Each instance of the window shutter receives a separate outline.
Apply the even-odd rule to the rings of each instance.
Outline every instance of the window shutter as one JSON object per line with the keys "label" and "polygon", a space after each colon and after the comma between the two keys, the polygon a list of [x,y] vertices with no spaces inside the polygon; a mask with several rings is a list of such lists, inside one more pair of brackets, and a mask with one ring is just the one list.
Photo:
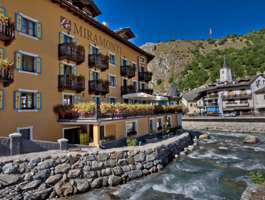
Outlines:
{"label": "window shutter", "polygon": [[78,67],[74,66],[72,68],[72,74],[77,75],[77,68]]}
{"label": "window shutter", "polygon": [[6,9],[0,6],[0,15],[6,15]]}
{"label": "window shutter", "polygon": [[124,83],[123,82],[123,78],[121,78],[121,86],[125,86],[123,85]]}
{"label": "window shutter", "polygon": [[0,110],[4,110],[4,105],[5,91],[4,90],[0,90]]}
{"label": "window shutter", "polygon": [[21,102],[22,92],[18,91],[14,91],[14,109],[19,110],[17,109],[21,109]]}
{"label": "window shutter", "polygon": [[127,59],[126,61],[126,65],[128,66],[129,65],[129,61]]}
{"label": "window shutter", "polygon": [[110,98],[108,98],[108,103],[110,103]]}
{"label": "window shutter", "polygon": [[[107,55],[110,59],[109,53],[110,52],[107,52]],[[109,58],[109,64],[111,62]]]}
{"label": "window shutter", "polygon": [[136,74],[138,71],[138,65],[136,63],[135,67],[136,65]]}
{"label": "window shutter", "polygon": [[37,38],[42,39],[42,24],[38,22],[36,22],[35,26],[35,30],[36,36]]}
{"label": "window shutter", "polygon": [[16,12],[16,16],[14,17],[16,17],[16,21],[15,25],[16,31],[17,31],[21,32],[22,30],[22,23],[23,17],[17,13]]}
{"label": "window shutter", "polygon": [[143,72],[145,72],[146,71],[144,66],[143,68]]}
{"label": "window shutter", "polygon": [[74,102],[77,103],[78,103],[78,96],[76,95],[74,95]]}
{"label": "window shutter", "polygon": [[143,71],[142,70],[141,66],[139,66],[139,72]]}
{"label": "window shutter", "polygon": [[115,79],[116,87],[118,87],[118,78],[116,76]]}
{"label": "window shutter", "polygon": [[104,99],[103,97],[100,97],[100,105],[103,103]]}
{"label": "window shutter", "polygon": [[78,39],[74,38],[71,40],[76,43],[77,46],[77,40]]}
{"label": "window shutter", "polygon": [[138,91],[138,82],[136,80],[136,91]]}
{"label": "window shutter", "polygon": [[0,59],[5,59],[5,49],[4,48],[0,48]]}
{"label": "window shutter", "polygon": [[117,98],[116,97],[114,101],[116,105],[117,102]]}
{"label": "window shutter", "polygon": [[93,79],[93,71],[91,70],[89,70],[89,80],[92,81]]}
{"label": "window shutter", "polygon": [[142,88],[142,84],[140,82],[140,91]]}
{"label": "window shutter", "polygon": [[59,75],[64,75],[64,64],[63,63],[59,63]]}
{"label": "window shutter", "polygon": [[61,44],[65,42],[65,38],[63,33],[61,32],[59,32],[59,43]]}
{"label": "window shutter", "polygon": [[89,54],[93,54],[93,46],[91,45],[89,45]]}
{"label": "window shutter", "polygon": [[131,80],[131,85],[133,85],[133,80]]}
{"label": "window shutter", "polygon": [[121,56],[120,62],[120,66],[123,66],[123,58]]}
{"label": "window shutter", "polygon": [[40,93],[35,93],[35,100],[34,104],[35,102],[34,106],[35,104],[35,109],[41,109],[42,99],[42,94]]}
{"label": "window shutter", "polygon": [[18,52],[15,52],[15,69],[20,70],[22,70],[22,54]]}
{"label": "window shutter", "polygon": [[92,102],[97,103],[97,97],[93,97],[92,100]]}
{"label": "window shutter", "polygon": [[77,97],[77,101],[78,103],[82,102],[82,98],[81,95],[78,95]]}
{"label": "window shutter", "polygon": [[117,56],[116,55],[114,56],[115,60],[115,65],[117,65]]}
{"label": "window shutter", "polygon": [[38,57],[36,57],[35,60],[35,72],[41,74],[42,72],[42,58]]}
{"label": "window shutter", "polygon": [[110,75],[107,75],[107,78],[110,83]]}
{"label": "window shutter", "polygon": [[102,73],[98,73],[99,75],[99,79],[102,79]]}

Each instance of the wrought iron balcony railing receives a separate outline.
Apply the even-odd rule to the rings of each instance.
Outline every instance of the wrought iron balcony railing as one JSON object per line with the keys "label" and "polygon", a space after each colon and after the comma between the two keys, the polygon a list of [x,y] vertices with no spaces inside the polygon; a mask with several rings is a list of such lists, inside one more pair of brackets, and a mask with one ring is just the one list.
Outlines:
{"label": "wrought iron balcony railing", "polygon": [[14,82],[14,70],[13,68],[9,68],[8,70],[8,68],[0,67],[0,82],[3,82],[4,83],[4,87],[6,87],[10,85],[10,84]]}
{"label": "wrought iron balcony railing", "polygon": [[59,60],[61,60],[65,59],[73,61],[77,63],[77,66],[85,61],[85,52],[81,52],[76,49],[73,48],[70,44],[66,43],[63,43],[58,45],[58,56]]}
{"label": "wrought iron balcony railing", "polygon": [[69,75],[58,75],[58,89],[60,92],[64,90],[76,90],[78,94],[79,93],[85,90],[85,81],[79,81],[77,77],[75,80],[72,80]]}
{"label": "wrought iron balcony railing", "polygon": [[89,64],[88,62],[89,68],[97,68],[102,70],[100,71],[104,71],[108,69],[109,69],[109,63],[106,59],[105,61],[103,57],[102,59],[99,54],[91,54],[87,56],[89,57],[88,58]]}

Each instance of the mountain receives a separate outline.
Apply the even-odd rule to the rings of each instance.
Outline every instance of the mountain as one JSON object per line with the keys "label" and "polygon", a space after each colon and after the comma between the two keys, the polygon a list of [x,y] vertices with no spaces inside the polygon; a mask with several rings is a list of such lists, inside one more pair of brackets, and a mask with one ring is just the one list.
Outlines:
{"label": "mountain", "polygon": [[223,63],[224,57],[226,57],[228,66],[232,68],[232,74],[236,77],[250,76],[255,74],[258,71],[265,71],[265,29],[260,29],[257,31],[251,31],[244,35],[230,34],[225,37],[217,39],[209,39],[205,40],[201,39],[187,40],[171,40],[163,42],[153,43],[147,43],[139,47],[156,56],[148,65],[148,70],[153,71],[153,79],[150,83],[150,87],[157,91],[161,92],[168,88],[172,82],[177,82],[178,88],[184,92],[207,83],[214,82],[220,77],[219,71]]}

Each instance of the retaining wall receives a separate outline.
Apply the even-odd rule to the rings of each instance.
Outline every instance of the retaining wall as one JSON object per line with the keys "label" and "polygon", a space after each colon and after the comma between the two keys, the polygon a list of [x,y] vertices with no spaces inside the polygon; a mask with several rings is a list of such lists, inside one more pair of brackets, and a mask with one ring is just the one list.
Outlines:
{"label": "retaining wall", "polygon": [[265,133],[265,118],[251,117],[248,118],[244,117],[210,117],[206,117],[202,118],[194,117],[195,118],[189,117],[191,118],[183,118],[182,121],[182,126],[184,129],[188,129],[207,130],[217,131],[241,133]]}
{"label": "retaining wall", "polygon": [[6,198],[9,199],[42,199],[67,196],[75,194],[89,191],[90,189],[116,185],[125,183],[131,180],[162,170],[164,166],[168,164],[173,157],[180,152],[191,143],[191,139],[189,133],[185,133],[179,136],[176,136],[158,143],[154,143],[143,146],[129,147],[107,150],[100,150],[87,149],[87,152],[76,152],[64,153],[43,157],[35,157],[31,158],[26,156],[21,158],[10,157],[12,160],[0,159],[0,199]]}

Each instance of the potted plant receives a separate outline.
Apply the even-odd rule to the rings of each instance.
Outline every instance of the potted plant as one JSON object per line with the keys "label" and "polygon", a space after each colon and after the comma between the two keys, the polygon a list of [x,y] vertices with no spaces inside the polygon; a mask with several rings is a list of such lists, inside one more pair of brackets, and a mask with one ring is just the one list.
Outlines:
{"label": "potted plant", "polygon": [[130,138],[126,140],[127,146],[136,146],[137,144],[137,139],[135,138]]}
{"label": "potted plant", "polygon": [[9,69],[13,69],[14,67],[14,62],[10,61],[7,57],[7,59],[0,59],[0,68]]}
{"label": "potted plant", "polygon": [[80,75],[78,76],[77,77],[78,81],[83,82],[85,81],[85,76],[84,75]]}
{"label": "potted plant", "polygon": [[76,80],[77,76],[74,74],[70,74],[69,77],[70,81],[73,82]]}
{"label": "potted plant", "polygon": [[109,61],[109,56],[107,55],[105,55],[100,52],[99,54],[98,52],[98,54],[102,61],[110,62]]}
{"label": "potted plant", "polygon": [[132,137],[138,134],[137,133],[135,130],[132,130],[127,133],[128,137]]}
{"label": "potted plant", "polygon": [[103,83],[103,79],[99,78],[101,79],[98,79],[99,84],[100,83]]}
{"label": "potted plant", "polygon": [[84,53],[85,52],[85,48],[84,45],[79,45],[81,44],[77,45],[78,54],[79,53]]}
{"label": "potted plant", "polygon": [[166,135],[169,133],[170,129],[168,125],[168,122],[166,122],[163,127],[164,131]]}
{"label": "potted plant", "polygon": [[72,41],[67,43],[71,48],[76,49],[76,43]]}
{"label": "potted plant", "polygon": [[109,80],[105,80],[102,82],[102,86],[105,87],[109,87],[110,83],[110,81]]}

